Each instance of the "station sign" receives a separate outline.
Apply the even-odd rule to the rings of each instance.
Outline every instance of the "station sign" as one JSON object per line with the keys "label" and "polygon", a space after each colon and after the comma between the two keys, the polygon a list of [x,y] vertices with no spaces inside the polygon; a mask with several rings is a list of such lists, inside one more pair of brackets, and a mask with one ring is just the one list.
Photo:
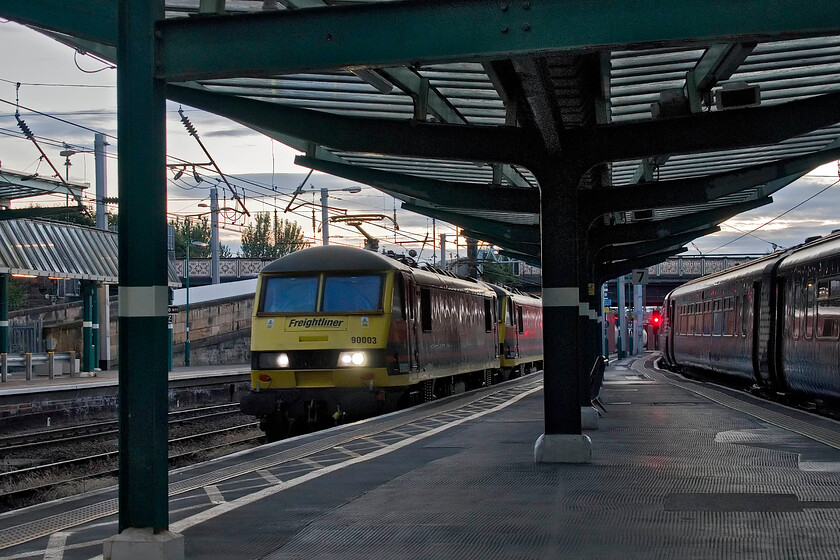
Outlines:
{"label": "station sign", "polygon": [[610,307],[612,304],[611,298],[604,298],[604,306],[606,307]]}
{"label": "station sign", "polygon": [[634,269],[631,274],[633,284],[644,285],[648,284],[649,278],[649,269]]}
{"label": "station sign", "polygon": [[168,313],[172,315],[178,314],[179,312],[179,306],[177,305],[169,305],[168,308]]}

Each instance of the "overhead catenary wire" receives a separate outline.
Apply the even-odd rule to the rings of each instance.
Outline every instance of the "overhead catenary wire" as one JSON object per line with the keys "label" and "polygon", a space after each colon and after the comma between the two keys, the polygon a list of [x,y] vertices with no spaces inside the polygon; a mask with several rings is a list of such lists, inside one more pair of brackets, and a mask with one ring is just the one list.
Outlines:
{"label": "overhead catenary wire", "polygon": [[840,180],[837,180],[791,208],[769,220],[757,227],[732,240],[729,241],[707,252],[707,253],[716,251],[741,239],[768,225],[773,222],[796,209],[818,196],[829,189],[840,183]]}

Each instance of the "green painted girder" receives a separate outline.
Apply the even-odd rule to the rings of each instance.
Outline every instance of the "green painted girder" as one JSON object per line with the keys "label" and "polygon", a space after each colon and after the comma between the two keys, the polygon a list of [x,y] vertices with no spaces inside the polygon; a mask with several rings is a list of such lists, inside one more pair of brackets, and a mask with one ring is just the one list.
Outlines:
{"label": "green painted girder", "polygon": [[708,48],[692,70],[687,73],[685,91],[692,112],[696,113],[702,111],[703,99],[709,95],[713,87],[722,81],[728,80],[757,45],[753,43],[714,44]]}
{"label": "green painted girder", "polygon": [[711,227],[700,228],[687,232],[658,239],[609,245],[600,248],[592,257],[593,262],[600,264],[606,264],[617,261],[636,259],[649,255],[676,248],[706,235],[720,231],[720,227],[716,225]]}
{"label": "green painted girder", "polygon": [[[712,88],[721,81],[729,79],[755,47],[754,43],[715,44],[709,46],[696,64],[694,68],[687,73],[683,88],[688,99],[691,113],[701,113],[704,99],[710,94]],[[651,158],[645,158],[640,164],[635,173],[631,182],[651,181],[653,176],[653,167],[663,165],[669,158],[668,154]]]}
{"label": "green painted girder", "polygon": [[629,242],[637,242],[660,239],[667,237],[718,224],[738,214],[763,206],[772,202],[772,197],[764,197],[759,199],[720,207],[657,221],[647,221],[607,226],[602,225],[591,228],[588,235],[588,247],[593,254],[605,246]]}
{"label": "green painted girder", "polygon": [[115,46],[117,42],[117,10],[118,2],[114,0],[78,0],[59,2],[52,0],[3,0],[0,4],[0,16],[20,23],[66,34],[96,42]]}
{"label": "green painted girder", "polygon": [[482,210],[490,210],[539,214],[539,190],[483,184],[467,183],[429,179],[412,175],[383,171],[360,166],[320,160],[304,156],[296,156],[295,164],[373,186],[386,193],[408,202],[412,199],[454,208],[476,208],[478,204]]}
{"label": "green painted girder", "polygon": [[66,207],[40,207],[0,210],[0,221],[5,220],[9,220],[25,218],[48,218],[62,216],[69,214],[77,214],[81,215],[85,207],[79,206],[68,206]]}
{"label": "green painted girder", "polygon": [[528,255],[533,258],[539,259],[541,250],[540,244],[529,243],[523,243],[506,239],[500,236],[478,231],[467,229],[461,229],[461,236],[477,239],[518,253],[524,255]]}
{"label": "green painted girder", "polygon": [[327,147],[358,152],[460,160],[522,164],[527,167],[542,151],[533,136],[518,128],[510,126],[486,126],[478,127],[344,116],[211,92],[189,87],[168,85],[167,98],[252,126],[307,140]]}
{"label": "green painted girder", "polygon": [[[403,202],[402,209],[444,221],[461,228],[479,233],[493,235],[506,242],[513,242],[525,244],[540,244],[540,230],[538,226],[511,224],[428,207]],[[499,243],[503,247],[506,243]]]}
{"label": "green painted girder", "polygon": [[772,144],[840,122],[840,93],[832,93],[770,106],[709,112],[681,117],[609,124],[565,131],[564,147],[588,167],[600,163],[669,154],[676,154],[735,149]]}
{"label": "green painted girder", "polygon": [[509,250],[502,248],[498,254],[522,261],[533,266],[541,267],[541,260],[539,255],[535,256],[530,254],[521,253],[516,251]]}
{"label": "green painted girder", "polygon": [[590,49],[606,50],[615,47],[652,45],[663,46],[709,44],[732,41],[733,36],[745,41],[837,34],[840,30],[840,6],[835,0],[810,0],[806,4],[796,0],[739,0],[736,10],[727,0],[640,0],[621,2],[587,2],[579,0],[532,0],[525,2],[501,2],[494,0],[420,0],[266,12],[228,16],[166,19],[157,26],[161,36],[161,79],[176,81],[208,77],[255,76],[347,68],[400,66],[461,61],[478,61],[517,57],[548,51]]}
{"label": "green painted girder", "polygon": [[752,166],[703,177],[642,183],[620,187],[580,191],[581,206],[593,217],[607,213],[637,209],[650,209],[675,207],[708,202],[785,177],[803,174],[821,165],[840,158],[840,148],[831,148],[782,160]]}
{"label": "green painted girder", "polygon": [[688,251],[686,247],[677,247],[676,248],[645,256],[637,259],[617,262],[595,266],[593,275],[596,284],[602,284],[611,279],[631,273],[633,270],[645,268],[664,262],[668,258]]}

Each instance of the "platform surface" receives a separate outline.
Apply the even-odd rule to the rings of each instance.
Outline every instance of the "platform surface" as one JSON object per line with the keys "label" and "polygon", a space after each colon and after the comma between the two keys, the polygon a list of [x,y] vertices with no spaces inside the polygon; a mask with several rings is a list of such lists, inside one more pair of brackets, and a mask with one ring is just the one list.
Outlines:
{"label": "platform surface", "polygon": [[[37,393],[67,390],[88,389],[98,387],[114,386],[118,384],[119,369],[96,371],[94,376],[84,377],[77,375],[57,375],[52,379],[45,375],[34,375],[31,380],[25,380],[25,372],[15,372],[9,375],[7,382],[0,382],[0,396],[23,395],[30,393]],[[210,365],[206,366],[174,367],[168,374],[170,382],[187,379],[221,377],[233,375],[250,375],[250,364],[231,364],[229,365]]]}
{"label": "platform surface", "polygon": [[[368,421],[269,445],[171,473],[170,529],[183,534],[189,559],[446,559],[720,559],[837,559],[840,555],[840,427],[837,423],[653,370],[649,356],[612,363],[606,371],[603,401],[608,411],[597,430],[590,431],[594,458],[588,465],[534,464],[534,443],[543,431],[541,373],[486,390]],[[102,554],[102,540],[116,533],[116,493],[111,490],[0,516],[0,558],[90,559]]]}

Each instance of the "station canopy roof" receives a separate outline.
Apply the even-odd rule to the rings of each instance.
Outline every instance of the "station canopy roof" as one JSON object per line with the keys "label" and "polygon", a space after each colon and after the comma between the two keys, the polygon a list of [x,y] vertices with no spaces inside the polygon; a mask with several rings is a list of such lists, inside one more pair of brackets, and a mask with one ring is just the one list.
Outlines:
{"label": "station canopy roof", "polygon": [[[540,166],[548,160],[585,169],[579,188],[580,212],[593,218],[587,241],[600,277],[608,277],[661,261],[732,216],[770,202],[770,195],[820,165],[840,158],[840,4],[836,0],[712,2],[703,0],[635,1],[631,2],[462,0],[456,1],[166,0],[166,19],[159,24],[161,59],[159,78],[166,80],[170,99],[233,119],[301,151],[296,163],[372,186],[403,201],[403,208],[457,225],[468,235],[497,245],[531,263],[540,261]],[[116,2],[79,1],[60,8],[42,0],[43,10],[26,20],[26,0],[14,0],[0,14],[27,23],[66,43],[115,61]]]}
{"label": "station canopy roof", "polygon": [[[0,274],[28,277],[48,277],[58,279],[72,279],[114,283],[118,282],[118,233],[68,223],[26,219],[0,220]],[[180,286],[180,280],[171,263],[169,269],[169,286]]]}

